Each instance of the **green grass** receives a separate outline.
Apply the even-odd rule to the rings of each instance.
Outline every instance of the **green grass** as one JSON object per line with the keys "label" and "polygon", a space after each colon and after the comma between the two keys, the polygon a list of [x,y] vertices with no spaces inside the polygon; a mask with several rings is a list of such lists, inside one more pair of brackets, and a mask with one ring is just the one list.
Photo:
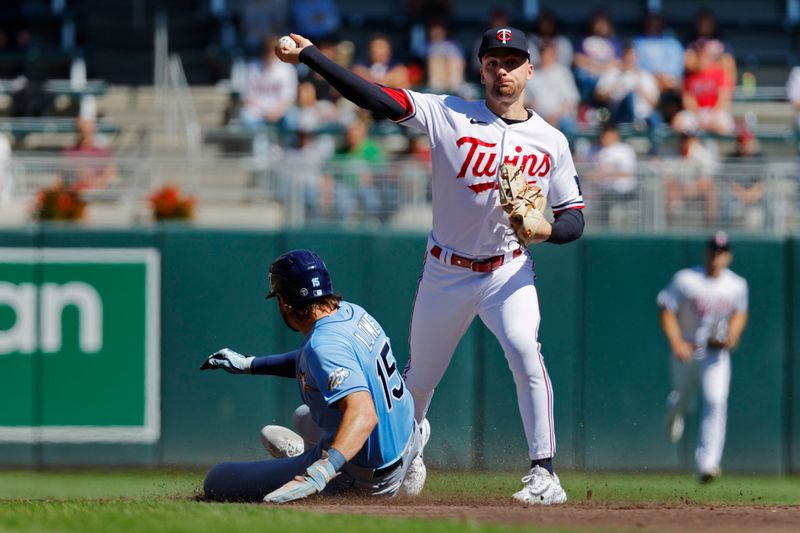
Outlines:
{"label": "green grass", "polygon": [[[152,531],[198,532],[257,531],[344,531],[355,533],[370,531],[409,532],[419,530],[442,532],[457,531],[523,531],[518,528],[452,521],[314,514],[305,510],[248,504],[213,504],[192,500],[200,489],[204,473],[180,471],[91,471],[0,471],[0,531],[28,532],[53,531],[65,532]],[[727,475],[713,485],[701,486],[688,474],[608,474],[563,472],[562,481],[572,502],[586,501],[589,490],[593,502],[621,503],[648,502],[752,504],[800,504],[800,484],[796,478]],[[455,498],[467,503],[505,500],[520,484],[514,473],[456,473],[430,472],[425,495],[435,499]]]}
{"label": "green grass", "polygon": [[[744,475],[725,475],[713,483],[701,486],[691,474],[643,473],[609,473],[561,472],[560,478],[571,502],[588,500],[611,503],[704,503],[754,505],[800,505],[800,484],[797,477],[788,477]],[[470,498],[491,495],[504,496],[518,490],[520,485],[517,475],[506,473],[467,473],[437,472],[427,478],[426,494]]]}
{"label": "green grass", "polygon": [[372,531],[405,532],[420,530],[443,532],[474,531],[519,531],[519,529],[437,520],[379,518],[375,517],[318,514],[263,505],[219,504],[180,501],[115,499],[110,501],[85,500],[0,502],[0,531],[11,531],[22,533],[46,531],[98,533],[113,531],[138,532],[167,531],[181,533],[243,531],[254,532],[267,531],[296,533],[306,531],[344,531],[355,533]]}

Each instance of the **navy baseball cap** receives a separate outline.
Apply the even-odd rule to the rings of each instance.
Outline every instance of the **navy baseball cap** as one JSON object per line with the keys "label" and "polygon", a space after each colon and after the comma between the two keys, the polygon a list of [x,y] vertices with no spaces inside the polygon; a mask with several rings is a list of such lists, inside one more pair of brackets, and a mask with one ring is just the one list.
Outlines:
{"label": "navy baseball cap", "polygon": [[716,252],[717,251],[730,251],[731,248],[727,233],[723,231],[718,231],[708,240],[706,244],[706,248],[710,251]]}
{"label": "navy baseball cap", "polygon": [[530,55],[527,37],[523,31],[509,26],[502,26],[487,30],[483,35],[478,53],[478,58],[481,59],[485,54],[491,50],[500,49],[507,49],[516,51],[526,56],[530,60]]}
{"label": "navy baseball cap", "polygon": [[269,268],[269,281],[270,291],[265,298],[271,298],[279,294],[290,304],[302,303],[333,294],[332,284],[327,267],[320,257],[312,251],[303,249],[288,251],[276,259]]}

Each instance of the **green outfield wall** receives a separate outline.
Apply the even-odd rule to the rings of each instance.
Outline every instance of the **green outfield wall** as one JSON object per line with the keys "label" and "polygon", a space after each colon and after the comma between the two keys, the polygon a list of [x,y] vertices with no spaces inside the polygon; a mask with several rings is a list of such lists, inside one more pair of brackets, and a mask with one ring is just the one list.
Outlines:
{"label": "green outfield wall", "polygon": [[[58,226],[0,231],[0,466],[127,465],[208,465],[218,461],[264,458],[257,432],[266,423],[288,424],[300,398],[294,380],[198,371],[205,356],[224,346],[252,354],[276,353],[294,348],[302,339],[283,325],[273,301],[265,302],[267,265],[281,252],[301,247],[314,249],[328,262],[338,292],[369,309],[389,333],[397,359],[403,365],[408,358],[407,337],[411,308],[424,257],[426,237],[420,233],[382,233],[323,228],[274,232],[195,229],[185,225],[142,229],[94,231]],[[695,414],[688,419],[687,439],[676,447],[665,439],[663,410],[668,389],[668,349],[659,328],[655,297],[677,269],[701,261],[703,241],[700,237],[588,236],[567,246],[541,245],[534,249],[542,319],[539,341],[554,385],[558,464],[563,469],[690,469],[697,422]],[[800,471],[800,308],[800,241],[794,239],[734,238],[734,268],[750,284],[750,323],[734,356],[727,445],[722,467],[729,471],[794,472]],[[527,454],[510,371],[495,337],[476,319],[463,338],[437,391],[430,412],[433,433],[425,461],[433,467],[525,469]]]}

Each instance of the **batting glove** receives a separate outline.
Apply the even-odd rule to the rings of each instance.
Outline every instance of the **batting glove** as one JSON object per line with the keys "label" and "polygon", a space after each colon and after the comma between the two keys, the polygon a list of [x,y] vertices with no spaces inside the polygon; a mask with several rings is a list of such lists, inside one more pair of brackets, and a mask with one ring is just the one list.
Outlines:
{"label": "batting glove", "polygon": [[322,491],[330,481],[338,475],[335,467],[331,463],[327,457],[319,460],[309,466],[304,476],[299,476],[264,497],[264,502],[271,503],[284,503],[304,498],[318,493]]}
{"label": "batting glove", "polygon": [[215,369],[221,368],[230,373],[235,374],[248,374],[252,373],[251,365],[255,357],[251,356],[245,356],[234,351],[228,348],[223,348],[208,357],[206,361],[201,365],[200,370]]}

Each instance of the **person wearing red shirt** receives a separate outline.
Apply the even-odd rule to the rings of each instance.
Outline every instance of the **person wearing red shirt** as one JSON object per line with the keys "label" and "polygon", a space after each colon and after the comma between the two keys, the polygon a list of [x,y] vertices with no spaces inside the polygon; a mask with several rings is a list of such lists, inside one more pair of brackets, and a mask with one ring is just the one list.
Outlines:
{"label": "person wearing red shirt", "polygon": [[[731,110],[733,82],[728,76],[720,60],[724,51],[723,43],[715,39],[709,39],[698,43],[698,61],[696,70],[688,71],[685,76],[683,86],[683,111],[678,115],[693,115],[701,130],[721,134],[730,134],[734,128],[734,122]],[[680,122],[686,121],[687,117],[675,117]]]}

